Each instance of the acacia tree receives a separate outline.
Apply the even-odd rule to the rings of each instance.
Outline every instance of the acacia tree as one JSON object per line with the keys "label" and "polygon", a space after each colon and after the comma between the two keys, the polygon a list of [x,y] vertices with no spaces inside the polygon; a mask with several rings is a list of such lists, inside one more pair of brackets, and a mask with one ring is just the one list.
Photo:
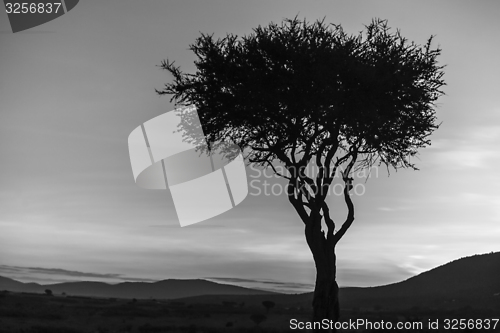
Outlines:
{"label": "acacia tree", "polygon": [[[441,50],[432,46],[432,35],[423,46],[410,42],[397,31],[392,33],[385,20],[374,19],[359,35],[347,35],[340,25],[325,24],[324,20],[310,23],[296,19],[285,19],[280,25],[273,23],[255,28],[251,34],[241,37],[230,34],[215,40],[212,35],[202,34],[190,47],[197,57],[195,64],[197,69],[194,74],[185,73],[168,60],[162,62],[161,67],[171,73],[174,80],[156,93],[171,95],[177,106],[195,106],[206,136],[207,147],[213,147],[222,141],[236,144],[243,150],[248,163],[273,169],[276,174],[287,179],[287,195],[305,227],[305,237],[314,259],[317,273],[313,301],[314,321],[325,319],[337,321],[339,317],[338,286],[336,282],[336,246],[354,221],[354,207],[350,194],[353,172],[376,165],[388,167],[417,169],[410,159],[417,154],[417,150],[430,144],[429,135],[439,127],[435,114],[436,100],[444,93],[439,89],[444,85],[443,68],[436,63]],[[348,210],[347,216],[337,231],[325,199],[338,170],[344,183],[343,198]],[[317,172],[313,177],[304,170],[314,164]],[[280,172],[275,166],[278,161],[288,172]]]}

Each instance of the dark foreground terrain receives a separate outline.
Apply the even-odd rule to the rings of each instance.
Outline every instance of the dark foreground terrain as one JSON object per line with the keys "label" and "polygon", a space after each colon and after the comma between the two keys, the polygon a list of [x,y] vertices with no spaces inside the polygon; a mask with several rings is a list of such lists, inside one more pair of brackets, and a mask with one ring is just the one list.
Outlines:
{"label": "dark foreground terrain", "polygon": [[[115,285],[93,282],[63,283],[43,286],[35,283],[24,283],[0,276],[0,290],[11,290],[0,292],[0,333],[78,333],[131,332],[136,333],[193,332],[307,332],[305,325],[311,318],[312,293],[290,295],[249,289],[201,280],[166,280],[153,283],[123,283]],[[339,293],[341,308],[341,321],[346,329],[338,332],[451,332],[455,331],[500,332],[500,252],[496,252],[459,259],[398,283],[368,288],[341,288]]]}
{"label": "dark foreground terrain", "polygon": [[[97,298],[8,292],[0,292],[0,332],[53,333],[77,333],[132,332],[136,333],[185,332],[306,332],[310,330],[290,327],[290,320],[295,319],[299,322],[307,322],[311,316],[310,307],[306,305],[309,300],[287,304],[287,298],[278,298],[268,310],[261,302],[273,298],[266,295],[242,296],[211,296],[203,299],[193,298],[172,301]],[[413,307],[399,310],[376,306],[372,308],[359,308],[345,309],[341,311],[341,322],[354,322],[361,320],[372,323],[372,329],[367,325],[339,331],[346,332],[384,332],[388,331],[433,332],[450,332],[453,322],[449,322],[450,328],[445,330],[446,319],[465,319],[468,325],[482,323],[483,329],[460,329],[460,321],[457,322],[455,331],[500,332],[500,323],[493,329],[496,321],[490,321],[490,329],[485,329],[486,323],[483,319],[500,318],[500,311],[493,309],[480,309],[469,306],[441,309]],[[423,326],[405,329],[375,329],[383,321],[385,325],[406,322],[409,326],[421,322]],[[440,329],[429,329],[429,322],[439,322]],[[298,295],[291,295],[296,302]],[[279,304],[280,299],[286,304]]]}

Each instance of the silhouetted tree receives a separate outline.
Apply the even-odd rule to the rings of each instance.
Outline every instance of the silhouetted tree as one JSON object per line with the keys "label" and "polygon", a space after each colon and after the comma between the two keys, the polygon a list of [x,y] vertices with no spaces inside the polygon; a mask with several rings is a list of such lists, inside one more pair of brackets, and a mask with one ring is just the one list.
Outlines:
{"label": "silhouetted tree", "polygon": [[262,304],[266,309],[267,312],[275,306],[275,303],[271,301],[263,301]]}
{"label": "silhouetted tree", "polygon": [[46,295],[51,296],[53,295],[52,291],[50,289],[46,289],[45,292]]}
{"label": "silhouetted tree", "polygon": [[[437,64],[440,47],[432,48],[432,35],[423,46],[408,42],[399,32],[392,32],[384,20],[373,20],[359,35],[347,35],[340,25],[328,25],[321,21],[310,23],[293,18],[284,20],[280,25],[273,23],[255,28],[252,34],[242,37],[229,34],[224,38],[214,40],[213,35],[202,34],[190,47],[197,57],[195,74],[186,74],[168,60],[162,62],[161,67],[173,75],[173,81],[165,86],[158,94],[169,94],[179,107],[196,107],[206,137],[190,139],[205,144],[208,151],[219,148],[224,151],[224,145],[235,144],[243,150],[248,163],[271,168],[277,175],[287,179],[287,192],[289,200],[304,224],[306,241],[313,254],[317,273],[313,300],[314,320],[319,321],[325,318],[336,321],[339,317],[338,288],[336,281],[336,264],[335,247],[354,221],[354,205],[351,198],[352,176],[355,171],[382,165],[388,167],[417,169],[410,159],[417,154],[417,150],[430,144],[429,135],[436,129],[435,102],[443,93],[440,89],[444,84],[442,67]],[[348,210],[347,218],[337,230],[325,199],[335,176],[340,170],[344,184],[343,197]],[[309,175],[304,171],[313,166],[317,174]],[[189,118],[184,127],[189,139]]]}

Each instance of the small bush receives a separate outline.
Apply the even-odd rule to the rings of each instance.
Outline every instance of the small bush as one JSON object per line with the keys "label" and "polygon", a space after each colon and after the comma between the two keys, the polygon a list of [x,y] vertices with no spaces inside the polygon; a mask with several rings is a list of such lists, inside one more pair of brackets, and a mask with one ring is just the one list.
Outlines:
{"label": "small bush", "polygon": [[265,315],[261,314],[252,314],[250,317],[251,320],[257,325],[258,325],[266,320],[268,318]]}
{"label": "small bush", "polygon": [[274,302],[270,301],[263,301],[262,304],[266,309],[267,313],[270,309],[274,308],[275,304]]}

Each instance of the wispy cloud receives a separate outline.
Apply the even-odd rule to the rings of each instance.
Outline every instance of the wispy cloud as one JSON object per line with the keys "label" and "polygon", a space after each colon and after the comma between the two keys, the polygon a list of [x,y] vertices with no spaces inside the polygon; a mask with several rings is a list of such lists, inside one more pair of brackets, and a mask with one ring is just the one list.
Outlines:
{"label": "wispy cloud", "polygon": [[438,139],[434,140],[433,144],[428,151],[435,154],[431,163],[440,168],[459,170],[467,169],[472,171],[477,171],[476,169],[483,171],[490,170],[495,170],[498,162],[498,144],[500,140],[500,127],[498,124],[498,117],[494,117],[490,122],[482,122],[474,124],[468,124],[468,126],[460,131],[457,131],[459,135],[453,133],[454,138]]}
{"label": "wispy cloud", "polygon": [[[221,228],[226,228],[228,227],[222,225],[218,225],[198,224],[194,224],[189,226],[190,229],[194,228],[198,229],[202,229]],[[164,224],[166,225],[149,225],[150,228],[167,228],[178,229],[180,226],[178,224],[172,225],[168,225]]]}
{"label": "wispy cloud", "polygon": [[0,265],[0,274],[10,277],[27,281],[50,281],[55,283],[73,281],[77,278],[80,280],[88,279],[97,280],[113,280],[117,282],[131,281],[144,282],[156,282],[156,280],[145,278],[130,277],[114,273],[99,273],[75,271],[56,268],[28,267]]}
{"label": "wispy cloud", "polygon": [[31,273],[39,273],[51,275],[61,275],[75,277],[81,277],[104,278],[116,278],[120,277],[120,274],[105,274],[85,272],[65,270],[64,269],[52,268],[29,267],[25,267],[26,270]]}
{"label": "wispy cloud", "polygon": [[313,284],[290,282],[284,282],[268,279],[250,279],[244,278],[222,277],[205,277],[204,279],[216,282],[232,284],[250,288],[255,288],[273,291],[289,293],[298,293],[309,292],[315,289]]}
{"label": "wispy cloud", "polygon": [[400,207],[378,207],[377,209],[381,211],[390,212],[400,211],[405,210],[409,210],[413,208],[411,207],[404,206]]}

